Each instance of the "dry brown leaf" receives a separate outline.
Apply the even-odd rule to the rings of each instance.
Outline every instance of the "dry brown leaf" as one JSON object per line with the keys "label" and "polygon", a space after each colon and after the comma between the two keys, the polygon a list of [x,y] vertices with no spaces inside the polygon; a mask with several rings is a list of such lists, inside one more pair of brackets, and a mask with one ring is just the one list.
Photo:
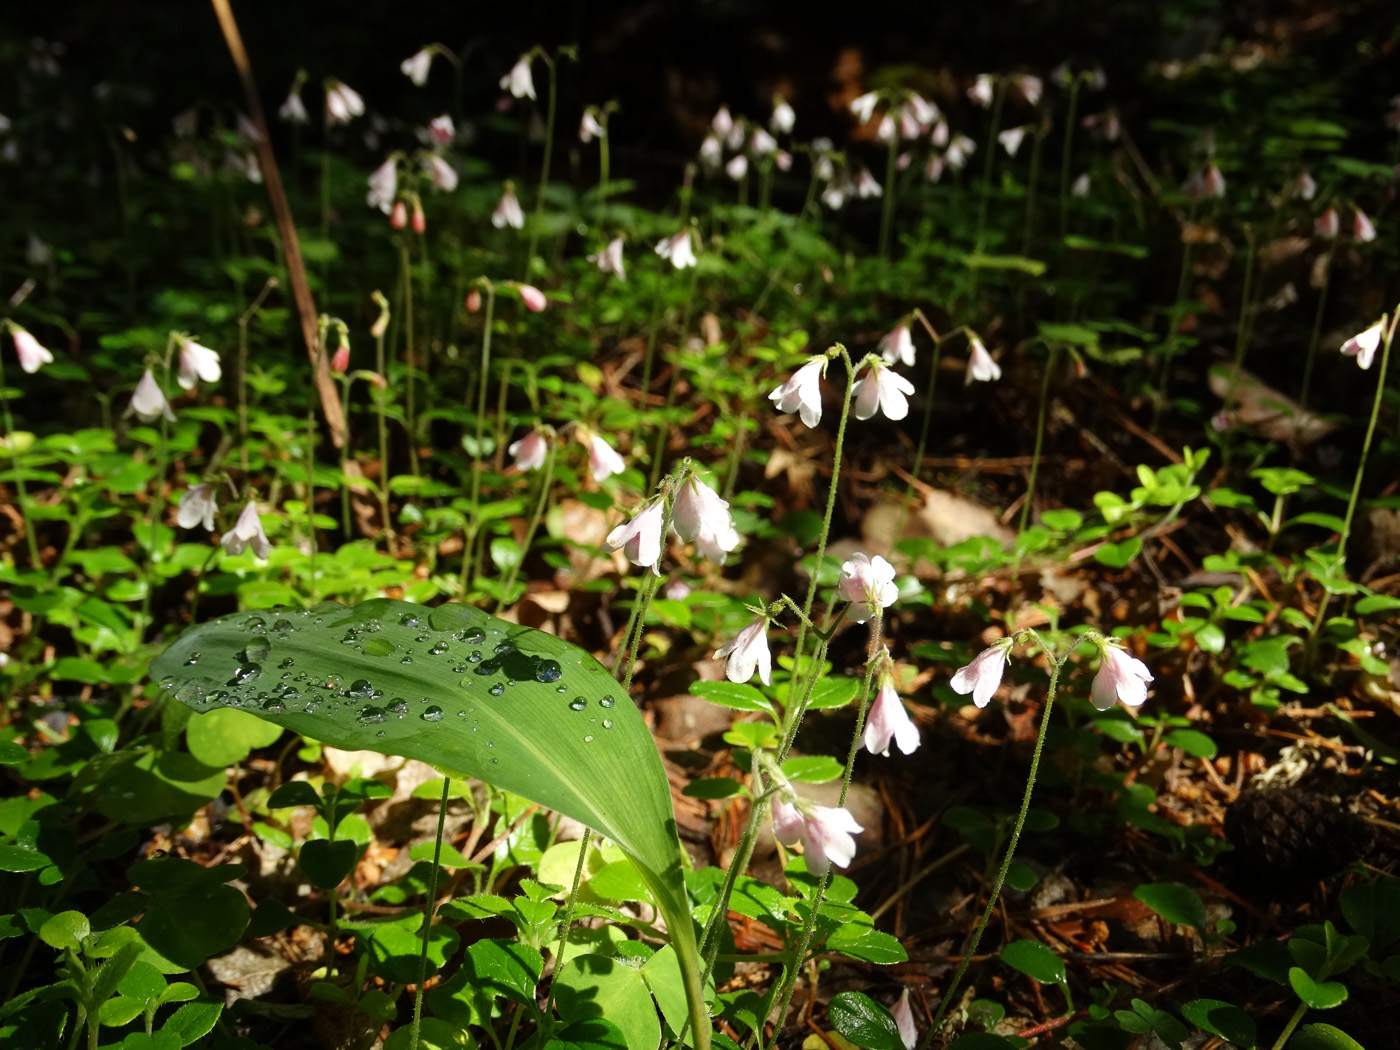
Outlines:
{"label": "dry brown leaf", "polygon": [[[1286,442],[1301,447],[1310,446],[1335,431],[1337,426],[1300,407],[1291,397],[1269,386],[1242,368],[1234,385],[1236,423],[1255,429],[1264,438]],[[1228,402],[1234,369],[1227,364],[1210,369],[1209,384],[1213,394]]]}

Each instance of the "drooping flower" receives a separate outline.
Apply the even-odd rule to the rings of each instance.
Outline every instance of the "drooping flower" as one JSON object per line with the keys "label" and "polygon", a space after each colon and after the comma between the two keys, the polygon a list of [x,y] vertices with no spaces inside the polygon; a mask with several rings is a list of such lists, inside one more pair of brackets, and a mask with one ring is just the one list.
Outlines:
{"label": "drooping flower", "polygon": [[1027,74],[1022,74],[1016,78],[1017,85],[1026,101],[1032,106],[1038,105],[1043,93],[1043,82],[1040,77]]}
{"label": "drooping flower", "polygon": [[1212,161],[1206,167],[1192,172],[1181,188],[1189,198],[1223,197],[1226,189],[1226,180],[1217,165]]}
{"label": "drooping flower", "polygon": [[600,482],[613,475],[622,473],[626,468],[626,461],[601,436],[591,433],[587,437],[591,474],[595,481]]}
{"label": "drooping flower", "polygon": [[460,178],[450,163],[443,157],[437,154],[431,154],[427,161],[433,186],[439,191],[446,192],[451,192],[456,189]]}
{"label": "drooping flower", "polygon": [[422,49],[401,62],[401,70],[411,81],[416,86],[422,87],[426,84],[435,50],[431,45]]}
{"label": "drooping flower", "polygon": [[526,435],[508,446],[508,452],[513,458],[515,467],[522,472],[535,471],[544,464],[548,451],[548,438],[539,430],[533,430]]}
{"label": "drooping flower", "polygon": [[19,364],[24,372],[32,374],[45,364],[52,363],[53,359],[52,353],[40,343],[30,332],[14,322],[9,322],[10,330]]}
{"label": "drooping flower", "polygon": [[935,147],[940,149],[944,147],[948,144],[950,137],[950,129],[948,123],[942,119],[938,119],[933,123],[930,133],[930,143]]}
{"label": "drooping flower", "polygon": [[254,555],[259,558],[266,558],[272,546],[264,531],[263,526],[254,501],[249,500],[231,530],[223,535],[221,542],[229,555],[240,555],[251,546]]}
{"label": "drooping flower", "polygon": [[768,622],[766,616],[760,616],[715,652],[715,658],[726,658],[726,676],[731,682],[744,683],[749,682],[756,670],[763,685],[771,685],[771,654],[767,638]]}
{"label": "drooping flower", "polygon": [[500,79],[499,86],[518,99],[527,97],[533,100],[537,98],[532,76],[530,60],[532,56],[528,53],[521,56],[509,72]]}
{"label": "drooping flower", "polygon": [[1375,240],[1377,236],[1377,231],[1369,218],[1360,207],[1356,207],[1353,222],[1353,237],[1359,242],[1369,242]]}
{"label": "drooping flower", "polygon": [[162,416],[169,422],[174,422],[176,418],[163,392],[154,377],[152,371],[147,368],[133,393],[126,415],[134,414],[144,422],[151,422]]}
{"label": "drooping flower", "polygon": [[940,181],[946,162],[943,156],[934,153],[930,155],[924,169],[924,174],[927,179],[932,182],[936,182]]}
{"label": "drooping flower", "polygon": [[418,234],[423,234],[426,229],[426,217],[420,200],[416,196],[413,203],[413,209],[411,221],[411,227],[413,231]]}
{"label": "drooping flower", "polygon": [[992,76],[988,74],[979,74],[975,80],[972,86],[968,88],[967,95],[973,103],[982,108],[989,108],[994,100],[994,85]]}
{"label": "drooping flower", "polygon": [[915,350],[912,340],[910,322],[906,319],[881,338],[876,347],[888,364],[902,363],[909,368],[915,364]]}
{"label": "drooping flower", "polygon": [[309,120],[309,115],[298,91],[292,89],[277,111],[279,118],[288,123],[297,124],[306,124]]}
{"label": "drooping flower", "polygon": [[606,137],[606,129],[598,120],[594,109],[590,107],[583,112],[580,122],[578,133],[579,140],[583,143],[589,143],[595,138],[601,139]]}
{"label": "drooping flower", "polygon": [[1306,170],[1296,176],[1290,188],[1290,196],[1294,199],[1309,201],[1315,197],[1318,188],[1315,180]]}
{"label": "drooping flower", "polygon": [[965,378],[965,385],[975,381],[987,382],[1000,379],[1002,374],[1001,369],[993,359],[980,339],[973,334],[970,338],[970,351]]}
{"label": "drooping flower", "polygon": [[205,530],[212,532],[214,528],[214,519],[217,508],[211,484],[201,483],[189,487],[179,500],[177,512],[177,523],[179,527],[189,529],[202,524]]}
{"label": "drooping flower", "polygon": [[369,190],[366,197],[367,206],[380,209],[385,215],[390,214],[396,198],[398,181],[397,170],[397,157],[390,156],[368,176]]}
{"label": "drooping flower", "polygon": [[784,413],[798,412],[804,424],[810,428],[816,427],[820,421],[822,412],[820,385],[820,378],[824,374],[827,358],[823,355],[813,357],[790,376],[787,380],[768,395],[778,411]]}
{"label": "drooping flower", "polygon": [[538,313],[543,311],[547,305],[547,300],[545,295],[541,290],[534,286],[520,282],[516,282],[515,287],[522,301],[528,310]]}
{"label": "drooping flower", "polygon": [[655,500],[645,507],[630,520],[611,529],[603,548],[609,552],[621,549],[628,560],[639,567],[649,568],[659,577],[659,562],[662,552],[662,527],[664,508],[662,500]]}
{"label": "drooping flower", "polygon": [[1026,132],[1026,127],[1021,126],[1006,129],[998,133],[998,140],[1010,157],[1014,158],[1024,139]]}
{"label": "drooping flower", "polygon": [[726,175],[736,182],[742,181],[747,173],[748,165],[747,157],[743,154],[737,154],[729,160],[725,166]]}
{"label": "drooping flower", "polygon": [[723,146],[719,138],[713,134],[709,134],[703,140],[699,150],[699,155],[702,165],[708,170],[713,170],[720,165],[723,154]]}
{"label": "drooping flower", "polygon": [[863,199],[870,198],[878,198],[882,196],[884,190],[868,169],[862,168],[856,177],[855,192],[857,196]]}
{"label": "drooping flower", "polygon": [[776,134],[785,134],[790,133],[795,125],[795,111],[787,101],[776,97],[772,114],[770,118],[770,128]]}
{"label": "drooping flower", "polygon": [[338,375],[343,375],[348,369],[350,361],[351,349],[347,343],[341,343],[337,348],[329,363],[329,368],[332,373]]}
{"label": "drooping flower", "polygon": [[895,686],[887,648],[883,655],[884,666],[880,674],[880,685],[875,699],[869,711],[863,735],[864,746],[872,754],[888,756],[892,738],[903,754],[911,754],[920,746],[920,734],[904,707]]}
{"label": "drooping flower", "polygon": [[801,800],[789,802],[779,797],[773,803],[773,821],[775,838],[786,845],[794,844],[800,837],[804,848],[803,854],[809,873],[820,876],[826,874],[833,863],[844,868],[853,860],[856,848],[853,836],[864,830],[845,808],[824,807]]}
{"label": "drooping flower", "polygon": [[777,151],[778,144],[776,139],[761,127],[754,127],[749,139],[749,147],[756,156],[766,156]]}
{"label": "drooping flower", "polygon": [[364,102],[360,95],[347,85],[333,78],[326,81],[326,104],[327,122],[331,124],[344,124],[361,115],[365,112]]}
{"label": "drooping flower", "polygon": [[508,183],[505,188],[493,211],[491,220],[494,227],[499,229],[508,226],[517,229],[523,228],[524,222],[524,214],[512,186]]}
{"label": "drooping flower", "polygon": [[678,493],[673,507],[672,528],[683,541],[694,542],[705,556],[720,555],[712,560],[723,561],[723,556],[738,547],[741,538],[734,528],[728,502],[693,474],[683,485]]}
{"label": "drooping flower", "polygon": [[1371,326],[1346,340],[1339,349],[1343,355],[1356,356],[1358,366],[1364,370],[1369,369],[1380,345],[1386,318],[1383,317]]}
{"label": "drooping flower", "polygon": [[1003,639],[977,655],[971,663],[960,668],[953,676],[950,683],[955,692],[964,695],[971,693],[976,706],[980,708],[987,706],[1000,685],[1012,639]]}
{"label": "drooping flower", "polygon": [[1085,198],[1089,195],[1091,184],[1090,175],[1086,172],[1080,174],[1075,180],[1071,187],[1071,195],[1078,198]]}
{"label": "drooping flower", "polygon": [[1330,240],[1336,237],[1340,228],[1340,217],[1336,206],[1329,206],[1323,213],[1316,218],[1314,223],[1315,233],[1323,239]]}
{"label": "drooping flower", "polygon": [[601,272],[615,274],[621,281],[626,282],[626,276],[623,249],[623,238],[618,236],[608,243],[605,249],[597,253],[591,254],[587,257],[588,261],[594,263]]}
{"label": "drooping flower", "polygon": [[858,420],[871,419],[879,411],[889,419],[898,421],[907,417],[909,409],[907,397],[914,393],[914,387],[909,381],[877,360],[871,360],[864,374],[856,380],[852,390],[853,402],[852,412]]}
{"label": "drooping flower", "polygon": [[401,199],[397,199],[394,203],[390,212],[389,222],[392,228],[397,229],[404,229],[408,224],[408,212],[406,202]]}
{"label": "drooping flower", "polygon": [[897,125],[892,115],[887,111],[882,117],[876,129],[875,136],[876,140],[883,144],[888,144],[894,141],[898,133]]}
{"label": "drooping flower", "polygon": [[976,149],[976,143],[966,135],[959,133],[953,137],[946,150],[944,156],[948,166],[956,171],[962,169]]}
{"label": "drooping flower", "polygon": [[727,107],[722,105],[716,112],[712,119],[711,126],[714,133],[722,139],[727,138],[733,130],[735,123]]}
{"label": "drooping flower", "polygon": [[879,94],[875,91],[870,91],[859,96],[850,103],[849,109],[859,124],[866,124],[872,119],[875,108],[879,101]]}
{"label": "drooping flower", "polygon": [[895,567],[878,554],[873,559],[860,552],[855,552],[851,559],[843,563],[837,589],[840,597],[850,603],[846,614],[854,621],[863,624],[896,601],[899,594],[898,588],[894,583]]}
{"label": "drooping flower", "polygon": [[697,260],[692,243],[690,229],[683,229],[659,242],[655,248],[655,253],[663,259],[669,259],[675,269],[679,270],[697,265]]}
{"label": "drooping flower", "polygon": [[1130,706],[1140,706],[1147,699],[1147,684],[1154,679],[1145,664],[1114,644],[1101,643],[1101,665],[1091,684],[1091,700],[1098,710],[1109,710],[1119,700]]}
{"label": "drooping flower", "polygon": [[179,386],[187,391],[194,388],[199,379],[209,383],[218,382],[221,377],[221,367],[218,353],[184,336],[179,336],[179,360],[177,378]]}
{"label": "drooping flower", "polygon": [[437,146],[446,146],[453,142],[456,134],[455,124],[450,114],[442,114],[431,120],[428,129],[430,139]]}
{"label": "drooping flower", "polygon": [[916,92],[910,91],[902,107],[913,119],[919,126],[921,131],[929,127],[942,116],[937,106],[924,98]]}

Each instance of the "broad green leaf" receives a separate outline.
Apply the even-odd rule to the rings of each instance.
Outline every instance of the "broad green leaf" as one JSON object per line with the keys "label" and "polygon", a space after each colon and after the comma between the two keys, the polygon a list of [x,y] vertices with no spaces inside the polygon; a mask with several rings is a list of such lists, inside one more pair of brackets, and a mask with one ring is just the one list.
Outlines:
{"label": "broad green leaf", "polygon": [[251,751],[274,743],[282,733],[281,728],[248,712],[229,708],[223,708],[192,716],[186,728],[187,743],[191,754],[205,766],[222,768],[244,760]]}
{"label": "broad green leaf", "polygon": [[1206,919],[1204,904],[1198,894],[1188,887],[1173,883],[1141,884],[1134,892],[1134,897],[1172,924],[1191,926],[1204,934]]}
{"label": "broad green leaf", "polygon": [[690,689],[691,694],[705,699],[713,703],[736,710],[773,712],[772,703],[756,688],[745,683],[735,683],[727,681],[697,682]]}
{"label": "broad green leaf", "polygon": [[1345,1032],[1331,1025],[1323,1023],[1314,1023],[1303,1026],[1287,1044],[1288,1050],[1365,1050],[1362,1045]]}
{"label": "broad green leaf", "polygon": [[1251,1017],[1239,1007],[1223,1001],[1210,999],[1197,999],[1183,1005],[1180,1010],[1184,1018],[1202,1030],[1227,1040],[1243,1050],[1251,1050],[1257,1042],[1256,1027]]}
{"label": "broad green leaf", "polygon": [[1066,973],[1063,961],[1047,946],[1037,941],[1022,939],[1010,943],[1001,951],[1000,958],[1008,966],[1042,983],[1066,985]]}
{"label": "broad green leaf", "polygon": [[1289,982],[1295,992],[1302,1001],[1310,1007],[1318,1009],[1329,1009],[1339,1005],[1348,998],[1348,991],[1344,983],[1329,981],[1317,982],[1301,967],[1294,966],[1289,969]]}
{"label": "broad green leaf", "polygon": [[69,910],[59,913],[46,920],[38,931],[38,935],[43,942],[53,948],[60,950],[68,949],[75,951],[80,949],[83,941],[90,933],[89,919],[82,912]]}
{"label": "broad green leaf", "polygon": [[179,1007],[176,1011],[162,1026],[162,1031],[174,1033],[180,1039],[180,1046],[187,1046],[201,1038],[213,1029],[222,1013],[223,1004],[219,1002],[191,1002]]}
{"label": "broad green leaf", "polygon": [[661,1028],[657,1009],[646,983],[638,971],[616,959],[594,954],[585,954],[569,958],[562,973],[555,978],[553,986],[556,1008],[560,1018],[567,1023],[594,1018],[606,1018],[623,1033],[628,1050],[658,1050],[661,1038]]}
{"label": "broad green leaf", "polygon": [[845,991],[834,996],[829,1005],[829,1018],[838,1033],[857,1046],[869,1050],[904,1050],[904,1045],[895,1022],[888,1008],[857,991]]}
{"label": "broad green leaf", "polygon": [[233,614],[188,630],[152,663],[152,677],[180,701],[201,712],[230,707],[246,709],[293,732],[347,750],[367,749],[423,760],[445,771],[476,777],[580,821],[612,839],[635,862],[665,917],[683,967],[700,1050],[708,1045],[709,1026],[700,994],[699,974],[668,781],[651,735],[638,711],[604,667],[587,652],[547,633],[496,619],[471,606],[456,603],[429,609],[396,600],[376,599],[351,608],[326,602],[310,610],[278,609]]}

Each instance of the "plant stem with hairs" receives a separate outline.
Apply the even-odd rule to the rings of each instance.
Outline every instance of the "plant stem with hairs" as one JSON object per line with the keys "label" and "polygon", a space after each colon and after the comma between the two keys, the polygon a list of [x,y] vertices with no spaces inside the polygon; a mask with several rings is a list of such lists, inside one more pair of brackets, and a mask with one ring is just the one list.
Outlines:
{"label": "plant stem with hairs", "polygon": [[1047,358],[1038,407],[1036,436],[1027,490],[1020,515],[1019,530],[1024,532],[1029,523],[1034,497],[1044,438],[1049,387],[1057,357],[1058,345],[1051,344]]}

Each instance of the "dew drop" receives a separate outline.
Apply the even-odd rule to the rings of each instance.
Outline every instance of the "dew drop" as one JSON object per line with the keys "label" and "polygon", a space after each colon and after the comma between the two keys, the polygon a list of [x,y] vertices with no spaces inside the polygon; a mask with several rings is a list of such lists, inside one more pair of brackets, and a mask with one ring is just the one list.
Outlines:
{"label": "dew drop", "polygon": [[602,725],[604,729],[611,729],[613,726],[613,720],[609,719],[603,719]]}
{"label": "dew drop", "polygon": [[447,653],[449,649],[445,642],[439,641],[428,650],[431,655],[442,655]]}
{"label": "dew drop", "polygon": [[289,656],[279,662],[278,667],[282,669],[292,668],[295,664],[295,661],[293,657]]}
{"label": "dew drop", "polygon": [[260,662],[266,659],[270,653],[271,647],[266,638],[259,637],[249,640],[244,649],[245,659],[252,662]]}
{"label": "dew drop", "polygon": [[243,622],[243,629],[260,634],[266,630],[266,623],[260,616],[251,616]]}
{"label": "dew drop", "polygon": [[380,724],[386,720],[386,714],[382,709],[371,707],[363,709],[357,719],[361,725]]}
{"label": "dew drop", "polygon": [[411,628],[419,626],[420,620],[416,614],[406,613],[400,617],[399,621],[400,625]]}
{"label": "dew drop", "polygon": [[474,650],[468,657],[468,662],[475,664],[481,662],[483,658],[482,653],[478,650]]}
{"label": "dew drop", "polygon": [[421,719],[428,722],[440,722],[443,718],[443,711],[441,707],[435,705],[427,708],[419,714]]}
{"label": "dew drop", "polygon": [[290,621],[285,618],[281,618],[272,623],[272,630],[277,633],[282,635],[286,635],[294,630],[294,626]]}
{"label": "dew drop", "polygon": [[586,710],[587,702],[581,695],[570,702],[569,707],[575,711],[581,711]]}
{"label": "dew drop", "polygon": [[614,698],[610,695],[606,695],[599,699],[599,705],[605,708],[612,708],[614,705]]}
{"label": "dew drop", "polygon": [[594,738],[592,734],[589,734],[584,736],[584,742],[592,742]]}
{"label": "dew drop", "polygon": [[368,699],[373,698],[374,692],[372,684],[366,679],[355,679],[346,694],[353,699]]}
{"label": "dew drop", "polygon": [[338,691],[342,688],[343,682],[343,678],[338,674],[333,673],[325,676],[324,684],[327,689]]}
{"label": "dew drop", "polygon": [[491,695],[499,697],[504,693],[505,687],[503,683],[497,682],[490,687],[489,691]]}
{"label": "dew drop", "polygon": [[267,712],[272,713],[282,713],[285,709],[285,705],[282,699],[277,697],[272,697],[262,703],[262,709]]}
{"label": "dew drop", "polygon": [[250,684],[260,677],[262,670],[261,666],[253,663],[248,665],[236,668],[233,677],[226,682],[226,686],[233,687]]}
{"label": "dew drop", "polygon": [[558,662],[550,659],[545,659],[540,661],[536,668],[534,677],[537,682],[544,683],[551,683],[559,681],[562,676],[562,668]]}
{"label": "dew drop", "polygon": [[403,665],[410,665],[414,662],[413,657],[409,655],[405,655],[405,656],[401,658],[400,663]]}
{"label": "dew drop", "polygon": [[387,710],[401,717],[409,712],[409,704],[404,698],[394,698]]}
{"label": "dew drop", "polygon": [[201,653],[195,652],[185,661],[184,666],[194,666],[198,661],[200,659]]}

